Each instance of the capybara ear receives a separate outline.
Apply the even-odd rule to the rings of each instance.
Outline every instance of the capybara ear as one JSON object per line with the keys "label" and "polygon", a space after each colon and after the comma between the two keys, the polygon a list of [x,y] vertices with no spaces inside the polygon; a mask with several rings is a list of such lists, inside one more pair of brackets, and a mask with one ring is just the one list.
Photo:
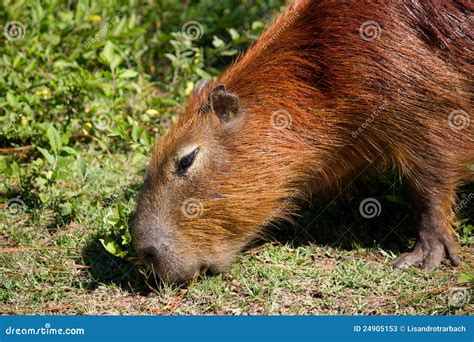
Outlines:
{"label": "capybara ear", "polygon": [[210,99],[212,109],[221,120],[226,123],[230,121],[238,115],[239,111],[239,100],[237,96],[229,92],[223,84],[219,84],[212,89]]}

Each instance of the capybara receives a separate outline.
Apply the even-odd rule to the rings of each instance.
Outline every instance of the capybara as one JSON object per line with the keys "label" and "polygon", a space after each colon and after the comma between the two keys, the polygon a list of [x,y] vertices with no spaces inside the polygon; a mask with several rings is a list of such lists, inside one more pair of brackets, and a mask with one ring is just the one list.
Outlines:
{"label": "capybara", "polygon": [[474,130],[469,118],[474,112],[474,6],[470,1],[454,0],[321,1],[301,0],[290,4],[258,41],[215,81],[201,84],[190,97],[186,109],[155,147],[139,198],[131,231],[134,247],[139,255],[163,280],[176,281],[188,279],[201,272],[221,272],[227,269],[241,250],[272,223],[288,219],[297,212],[298,204],[350,181],[374,163],[379,167],[398,169],[411,190],[414,212],[419,224],[418,239],[412,252],[400,255],[394,262],[395,267],[417,266],[426,269],[435,268],[446,257],[454,266],[459,264],[459,249],[453,227],[455,192],[459,186],[472,180],[471,164],[474,160]]}

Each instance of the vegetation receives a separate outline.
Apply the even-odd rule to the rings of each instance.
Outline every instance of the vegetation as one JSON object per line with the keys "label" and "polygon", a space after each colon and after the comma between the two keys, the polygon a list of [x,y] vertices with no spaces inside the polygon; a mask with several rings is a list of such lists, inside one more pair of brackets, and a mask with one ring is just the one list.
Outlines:
{"label": "vegetation", "polygon": [[[473,304],[469,300],[469,287],[473,285],[472,260],[473,201],[461,207],[457,215],[461,218],[458,230],[466,262],[460,269],[445,267],[428,273],[413,269],[400,271],[391,269],[390,259],[401,250],[411,246],[405,243],[414,233],[402,186],[396,175],[379,176],[377,181],[358,179],[359,186],[345,189],[335,197],[320,199],[303,213],[295,225],[273,231],[272,243],[258,243],[241,255],[229,273],[212,277],[205,276],[183,285],[162,284],[141,268],[131,249],[127,228],[150,150],[157,138],[163,135],[182,108],[186,98],[200,80],[213,78],[256,38],[273,15],[284,4],[283,0],[119,1],[5,1],[0,6],[0,271],[0,313],[123,314],[357,314],[444,314],[473,312]],[[366,197],[376,197],[382,204],[382,214],[372,219],[361,218],[358,204]],[[465,195],[474,192],[472,188],[462,189]]]}

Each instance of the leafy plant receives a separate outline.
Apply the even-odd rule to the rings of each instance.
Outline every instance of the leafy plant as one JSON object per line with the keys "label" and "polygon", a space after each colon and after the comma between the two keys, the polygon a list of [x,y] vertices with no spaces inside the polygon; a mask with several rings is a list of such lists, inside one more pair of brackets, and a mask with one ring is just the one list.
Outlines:
{"label": "leafy plant", "polygon": [[103,239],[99,239],[103,247],[111,254],[119,258],[121,258],[131,262],[137,263],[139,260],[134,251],[131,244],[132,239],[128,227],[128,216],[121,205],[118,203],[114,211],[110,211],[103,219],[104,225],[111,226],[113,234],[108,236]]}

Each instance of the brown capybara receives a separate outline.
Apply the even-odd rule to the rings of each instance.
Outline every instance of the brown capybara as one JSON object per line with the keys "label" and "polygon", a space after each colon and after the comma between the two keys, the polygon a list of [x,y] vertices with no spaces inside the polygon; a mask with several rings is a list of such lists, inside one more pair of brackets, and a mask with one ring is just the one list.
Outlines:
{"label": "brown capybara", "polygon": [[436,267],[446,256],[454,266],[459,264],[458,246],[452,226],[456,187],[473,177],[468,165],[474,160],[474,130],[469,118],[474,112],[474,5],[468,1],[421,0],[359,1],[319,1],[302,0],[293,2],[251,48],[223,73],[217,81],[202,84],[190,98],[185,111],[155,148],[138,202],[132,232],[133,244],[138,254],[162,278],[168,280],[185,280],[203,271],[218,272],[226,270],[242,248],[262,232],[270,223],[287,219],[297,211],[297,203],[349,181],[372,164],[397,168],[410,186],[419,227],[418,240],[412,252],[400,256],[393,262],[396,267],[417,266],[427,269]]}

